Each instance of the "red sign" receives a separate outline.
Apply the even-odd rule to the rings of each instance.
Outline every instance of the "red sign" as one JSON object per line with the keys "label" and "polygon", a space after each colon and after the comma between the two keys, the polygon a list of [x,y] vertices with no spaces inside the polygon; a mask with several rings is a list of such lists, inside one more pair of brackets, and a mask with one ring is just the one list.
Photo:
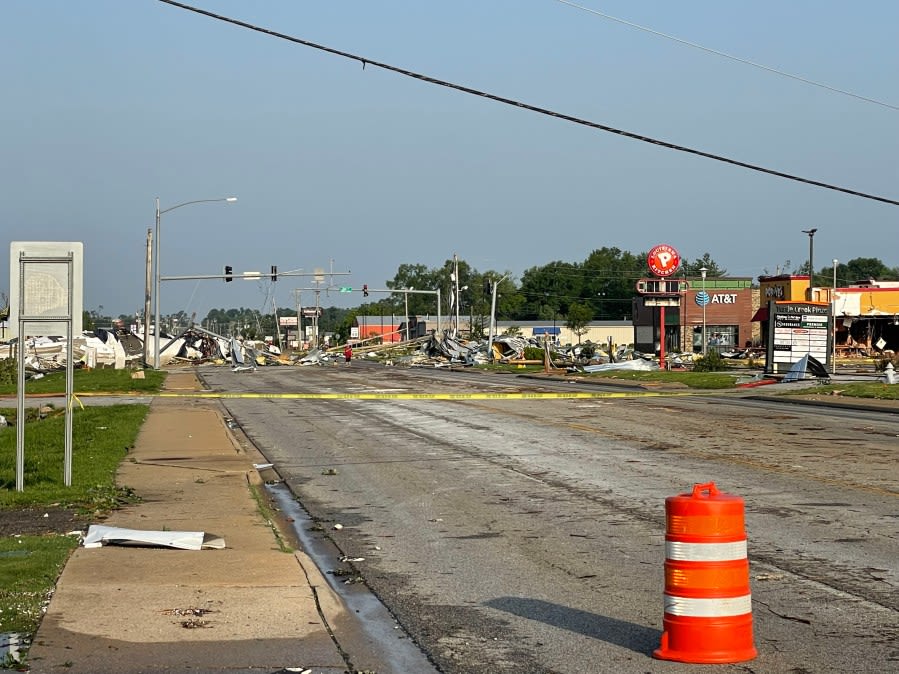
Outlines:
{"label": "red sign", "polygon": [[677,271],[680,265],[680,259],[679,254],[676,249],[669,245],[665,244],[661,244],[652,248],[648,255],[648,265],[651,271],[658,276],[665,277],[672,275]]}

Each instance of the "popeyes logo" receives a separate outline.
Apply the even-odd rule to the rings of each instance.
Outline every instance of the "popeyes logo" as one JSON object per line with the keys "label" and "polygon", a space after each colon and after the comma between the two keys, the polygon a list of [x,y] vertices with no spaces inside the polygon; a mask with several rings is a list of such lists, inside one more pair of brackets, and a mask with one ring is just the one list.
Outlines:
{"label": "popeyes logo", "polygon": [[648,255],[648,265],[653,274],[657,276],[664,277],[673,275],[678,269],[680,265],[680,256],[676,249],[669,245],[665,244],[661,244],[652,248]]}

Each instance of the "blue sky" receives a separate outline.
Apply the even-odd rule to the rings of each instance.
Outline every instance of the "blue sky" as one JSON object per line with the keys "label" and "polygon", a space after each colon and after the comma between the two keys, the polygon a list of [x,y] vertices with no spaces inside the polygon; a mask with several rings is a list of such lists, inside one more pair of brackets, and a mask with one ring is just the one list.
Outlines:
{"label": "blue sky", "polygon": [[[800,231],[815,226],[815,268],[858,257],[875,257],[899,267],[899,208],[694,157],[445,89],[147,0],[6,1],[0,22],[2,159],[0,165],[0,289],[8,292],[10,240],[84,241],[86,308],[113,314],[138,312],[143,307],[146,230],[153,225],[156,196],[164,209],[186,201],[237,195],[238,203],[186,205],[162,216],[162,275],[220,274],[225,263],[240,271],[332,269],[352,275],[335,278],[337,285],[383,287],[403,262],[439,266],[456,253],[475,268],[514,272],[555,260],[580,262],[595,248],[616,247],[636,253],[667,242],[690,260],[707,252],[732,275],[755,276],[808,259],[808,237]],[[899,199],[899,111],[817,88],[680,45],[552,0],[365,1],[195,0],[198,7],[320,44],[610,126],[888,198]],[[641,2],[580,0],[581,5],[803,77],[899,106],[898,2]],[[162,310],[196,312],[199,319],[216,307],[270,308],[269,283],[186,281],[163,283]],[[311,285],[310,280],[284,278],[274,291],[278,306],[294,306],[294,289]],[[362,297],[331,292],[324,304],[357,305]]]}

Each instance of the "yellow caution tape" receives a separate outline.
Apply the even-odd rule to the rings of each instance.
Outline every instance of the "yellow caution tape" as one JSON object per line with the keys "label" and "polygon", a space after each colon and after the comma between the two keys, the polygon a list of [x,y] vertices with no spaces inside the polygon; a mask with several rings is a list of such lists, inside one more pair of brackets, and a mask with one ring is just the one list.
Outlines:
{"label": "yellow caution tape", "polygon": [[249,399],[302,399],[325,400],[532,400],[555,399],[580,399],[653,397],[692,395],[685,393],[655,392],[644,392],[572,392],[554,393],[532,392],[482,393],[340,393],[244,393],[210,392],[183,393],[165,392],[150,395],[163,398]]}

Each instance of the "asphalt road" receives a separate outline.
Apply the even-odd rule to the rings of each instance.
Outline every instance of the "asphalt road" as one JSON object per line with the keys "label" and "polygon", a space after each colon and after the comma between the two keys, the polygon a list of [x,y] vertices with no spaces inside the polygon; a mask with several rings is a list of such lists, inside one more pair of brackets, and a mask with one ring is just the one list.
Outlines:
{"label": "asphalt road", "polygon": [[[825,410],[723,397],[679,396],[544,400],[385,400],[229,398],[223,402],[248,436],[273,463],[317,525],[315,536],[328,536],[344,555],[365,561],[334,563],[321,571],[359,575],[442,673],[733,672],[899,672],[899,477],[896,467],[899,415]],[[710,482],[745,499],[757,660],[738,665],[696,666],[653,660],[663,624],[664,497],[689,491],[694,483]],[[356,362],[351,366],[264,368],[248,374],[205,368],[201,374],[212,389],[237,393],[364,393],[578,390],[577,383],[545,384],[527,379],[376,367]]]}

